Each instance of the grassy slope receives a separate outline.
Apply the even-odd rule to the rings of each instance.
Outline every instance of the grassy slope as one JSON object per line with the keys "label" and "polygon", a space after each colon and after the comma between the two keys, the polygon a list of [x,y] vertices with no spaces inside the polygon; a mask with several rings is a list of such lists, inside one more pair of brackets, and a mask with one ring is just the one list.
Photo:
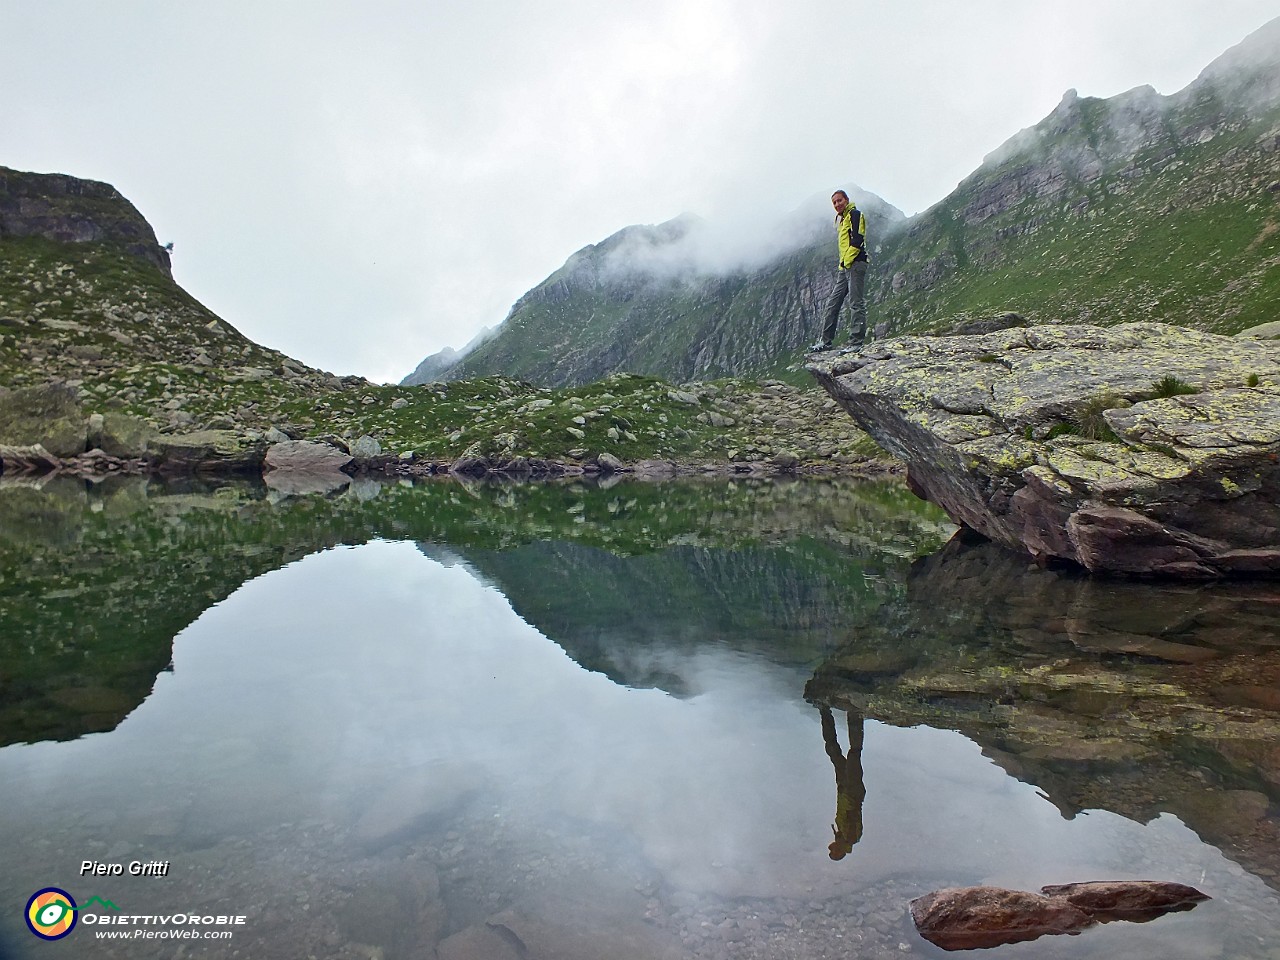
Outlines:
{"label": "grassy slope", "polygon": [[[1013,159],[994,172],[977,174],[930,214],[914,237],[897,239],[889,256],[894,268],[909,272],[948,254],[953,265],[942,279],[924,289],[884,298],[879,310],[894,331],[923,330],[943,318],[1013,310],[1037,321],[1091,322],[1105,325],[1136,320],[1157,320],[1228,335],[1278,317],[1280,303],[1280,192],[1268,189],[1277,175],[1277,155],[1272,138],[1280,115],[1274,112],[1250,121],[1235,117],[1212,140],[1173,147],[1163,142],[1144,155],[1113,164],[1099,179],[1074,185],[1070,193],[1050,204],[1025,196],[1018,205],[978,225],[965,225],[958,216],[975,194],[1019,163]],[[1192,111],[1216,109],[1201,102],[1183,110],[1181,124],[1193,125]],[[1004,242],[992,242],[1001,230],[1017,234]],[[1084,111],[1097,110],[1102,101],[1085,101]]]}

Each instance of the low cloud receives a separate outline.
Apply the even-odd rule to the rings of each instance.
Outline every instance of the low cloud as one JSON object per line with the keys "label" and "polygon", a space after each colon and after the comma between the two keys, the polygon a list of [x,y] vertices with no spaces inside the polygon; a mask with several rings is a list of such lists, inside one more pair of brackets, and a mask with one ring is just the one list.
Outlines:
{"label": "low cloud", "polygon": [[[731,276],[760,270],[786,257],[825,243],[835,249],[834,215],[828,194],[817,194],[785,215],[767,215],[748,207],[735,209],[711,219],[686,214],[659,225],[627,228],[592,249],[604,255],[598,262],[602,281],[638,276],[663,281],[682,279],[693,283],[703,278]],[[867,191],[854,187],[844,188],[868,218],[868,235],[886,234],[905,220],[901,211]]]}

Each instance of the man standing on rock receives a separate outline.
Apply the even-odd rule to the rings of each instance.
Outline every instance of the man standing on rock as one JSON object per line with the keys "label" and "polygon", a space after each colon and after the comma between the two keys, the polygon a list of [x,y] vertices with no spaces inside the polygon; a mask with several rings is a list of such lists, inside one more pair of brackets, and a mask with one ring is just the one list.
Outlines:
{"label": "man standing on rock", "polygon": [[838,268],[837,277],[827,303],[821,341],[814,345],[815,349],[830,349],[834,341],[839,314],[846,297],[850,295],[853,316],[849,346],[860,347],[865,337],[866,321],[865,285],[868,260],[866,249],[866,226],[865,217],[850,200],[845,190],[836,190],[831,197],[836,214],[835,221],[838,237]]}

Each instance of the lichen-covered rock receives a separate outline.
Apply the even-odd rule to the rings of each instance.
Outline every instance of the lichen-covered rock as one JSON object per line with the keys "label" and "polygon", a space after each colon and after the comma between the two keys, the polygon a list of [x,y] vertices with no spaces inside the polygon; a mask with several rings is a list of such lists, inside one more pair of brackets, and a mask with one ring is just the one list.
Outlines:
{"label": "lichen-covered rock", "polygon": [[350,450],[352,457],[359,459],[370,459],[381,455],[382,447],[378,440],[368,435],[363,435],[351,444]]}
{"label": "lichen-covered rock", "polygon": [[1148,574],[1187,578],[1280,572],[1280,343],[1217,336],[1155,323],[1133,323],[1105,329],[1086,325],[1045,326],[964,337],[911,337],[888,341],[858,353],[828,353],[815,357],[806,368],[881,446],[907,463],[913,491],[943,508],[956,522],[1040,560],[1062,559],[1101,573]]}
{"label": "lichen-covered rock", "polygon": [[0,389],[0,443],[16,447],[42,446],[49,455],[56,458],[75,457],[86,450],[87,423],[76,392],[62,383],[49,383],[38,386],[10,390]]}
{"label": "lichen-covered rock", "polygon": [[250,474],[260,472],[265,456],[264,442],[252,440],[232,430],[203,430],[185,434],[158,435],[149,445],[148,455],[160,471],[174,473]]}
{"label": "lichen-covered rock", "polygon": [[112,411],[102,414],[89,417],[89,432],[87,444],[90,449],[96,448],[113,457],[141,457],[147,452],[148,444],[158,436],[157,431],[143,420]]}
{"label": "lichen-covered rock", "polygon": [[1238,337],[1260,339],[1280,339],[1280,321],[1272,321],[1248,328],[1237,334]]}

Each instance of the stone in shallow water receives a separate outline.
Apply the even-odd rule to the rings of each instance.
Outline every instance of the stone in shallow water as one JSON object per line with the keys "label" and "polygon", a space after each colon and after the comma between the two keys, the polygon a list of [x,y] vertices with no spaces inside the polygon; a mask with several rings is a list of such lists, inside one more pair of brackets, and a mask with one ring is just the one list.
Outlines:
{"label": "stone in shallow water", "polygon": [[444,928],[447,917],[436,870],[429,865],[395,866],[380,875],[363,879],[348,899],[334,911],[340,932],[347,940],[385,950],[387,956],[430,956]]}
{"label": "stone in shallow water", "polygon": [[1050,898],[1039,894],[993,887],[981,886],[938,890],[911,902],[911,913],[917,929],[926,940],[946,950],[978,949],[1036,939],[1045,935],[1078,933],[1094,922],[1087,913],[1063,899]]}
{"label": "stone in shallow water", "polygon": [[1116,921],[1147,922],[1168,913],[1188,910],[1210,897],[1190,886],[1166,881],[1130,880],[1074,883],[1043,886],[1040,894],[987,886],[942,889],[912,901],[911,914],[918,930],[924,938],[945,950],[979,949],[1036,939],[1046,935],[1077,934],[1095,924]]}
{"label": "stone in shallow water", "polygon": [[504,929],[491,927],[486,924],[478,924],[450,936],[438,945],[437,954],[439,960],[523,960],[527,956],[518,940],[513,939]]}
{"label": "stone in shallow water", "polygon": [[589,909],[584,915],[550,917],[520,909],[508,909],[489,917],[484,923],[474,925],[441,942],[436,955],[442,960],[502,960],[509,957],[525,960],[597,960],[602,957],[611,960],[677,960],[684,955],[672,940],[647,923],[610,917],[606,920],[593,916]]}
{"label": "stone in shallow water", "polygon": [[1066,899],[1073,905],[1089,913],[1100,921],[1121,920],[1140,922],[1158,917],[1170,912],[1179,912],[1191,909],[1198,903],[1211,898],[1199,890],[1184,884],[1161,881],[1095,881],[1044,886],[1040,891],[1047,896]]}

